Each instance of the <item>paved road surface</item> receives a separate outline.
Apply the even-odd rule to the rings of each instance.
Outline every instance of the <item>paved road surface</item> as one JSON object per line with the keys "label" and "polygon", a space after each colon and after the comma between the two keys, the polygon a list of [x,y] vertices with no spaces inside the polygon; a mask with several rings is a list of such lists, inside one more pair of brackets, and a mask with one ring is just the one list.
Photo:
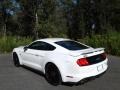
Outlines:
{"label": "paved road surface", "polygon": [[28,69],[22,67],[18,68],[17,68],[13,65],[11,55],[9,54],[5,54],[7,55],[0,55],[0,90],[120,90],[120,57],[110,56],[109,57],[109,68],[107,72],[102,76],[101,77],[94,80],[86,83],[82,85],[72,86],[65,85],[53,86],[48,83],[47,82],[43,76]]}

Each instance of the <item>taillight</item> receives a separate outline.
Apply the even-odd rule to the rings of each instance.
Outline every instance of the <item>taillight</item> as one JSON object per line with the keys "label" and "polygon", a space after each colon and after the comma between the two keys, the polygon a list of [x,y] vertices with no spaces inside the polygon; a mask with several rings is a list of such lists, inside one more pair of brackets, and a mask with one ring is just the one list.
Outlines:
{"label": "taillight", "polygon": [[82,58],[77,60],[77,64],[80,66],[85,66],[89,65],[89,63],[87,59],[86,58]]}
{"label": "taillight", "polygon": [[102,53],[101,56],[101,57],[104,61],[106,58],[106,53]]}

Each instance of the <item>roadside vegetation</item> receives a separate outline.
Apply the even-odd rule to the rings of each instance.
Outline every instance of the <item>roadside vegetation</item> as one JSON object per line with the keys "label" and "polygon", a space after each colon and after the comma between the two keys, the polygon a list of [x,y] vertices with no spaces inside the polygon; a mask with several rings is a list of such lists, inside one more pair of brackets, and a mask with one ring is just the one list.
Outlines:
{"label": "roadside vegetation", "polygon": [[104,47],[106,52],[106,53],[114,55],[120,56],[120,33],[116,32],[109,32],[109,33],[102,35],[93,35],[91,38],[87,37],[83,39],[78,40],[89,45],[96,48],[100,47]]}
{"label": "roadside vegetation", "polygon": [[[87,36],[85,38],[77,40],[91,46],[95,48],[102,47],[106,48],[105,49],[106,53],[114,55],[120,56],[120,33],[116,32],[109,32],[109,33],[102,35],[93,35],[91,38]],[[31,41],[32,43],[32,37],[21,37],[13,36],[9,36],[5,38],[4,37],[0,37],[0,52],[5,53],[11,52],[13,49],[14,48],[20,46],[24,45],[22,46],[24,46],[30,43]],[[67,37],[62,37],[65,38]]]}
{"label": "roadside vegetation", "polygon": [[0,37],[0,52],[3,53],[7,53],[12,51],[13,49],[14,48],[22,45],[26,45],[30,43],[32,40],[30,37],[25,38],[25,37],[20,38],[19,36],[19,38],[16,36],[7,36],[9,37],[4,38],[6,37]]}

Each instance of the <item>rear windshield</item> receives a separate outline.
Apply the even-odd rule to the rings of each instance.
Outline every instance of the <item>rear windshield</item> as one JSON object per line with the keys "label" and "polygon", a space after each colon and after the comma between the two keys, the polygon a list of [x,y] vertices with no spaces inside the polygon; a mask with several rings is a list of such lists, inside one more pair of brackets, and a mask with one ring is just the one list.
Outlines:
{"label": "rear windshield", "polygon": [[78,50],[87,49],[88,47],[82,44],[78,43],[74,41],[57,41],[59,42],[54,42],[57,44],[69,50]]}

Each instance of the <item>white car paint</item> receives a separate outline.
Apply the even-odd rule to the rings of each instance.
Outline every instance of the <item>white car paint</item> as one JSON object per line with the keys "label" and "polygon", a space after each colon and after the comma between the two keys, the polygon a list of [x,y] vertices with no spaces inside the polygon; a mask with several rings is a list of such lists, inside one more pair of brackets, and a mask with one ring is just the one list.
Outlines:
{"label": "white car paint", "polygon": [[108,59],[105,60],[96,64],[85,66],[80,66],[76,63],[78,59],[86,57],[88,57],[103,53],[104,53],[104,49],[102,48],[95,49],[91,47],[90,47],[87,49],[75,51],[68,50],[54,43],[54,42],[68,40],[70,39],[56,38],[48,38],[46,39],[42,39],[34,41],[33,43],[38,41],[42,41],[50,44],[56,47],[56,49],[52,51],[48,51],[38,50],[29,49],[25,51],[24,50],[24,46],[19,47],[15,48],[14,48],[13,52],[16,52],[19,58],[20,63],[21,65],[25,65],[35,69],[39,70],[45,74],[45,65],[49,62],[51,62],[55,64],[58,68],[60,72],[62,79],[63,82],[78,82],[83,79],[89,77],[98,75],[106,71],[108,67],[107,63],[108,61]]}

